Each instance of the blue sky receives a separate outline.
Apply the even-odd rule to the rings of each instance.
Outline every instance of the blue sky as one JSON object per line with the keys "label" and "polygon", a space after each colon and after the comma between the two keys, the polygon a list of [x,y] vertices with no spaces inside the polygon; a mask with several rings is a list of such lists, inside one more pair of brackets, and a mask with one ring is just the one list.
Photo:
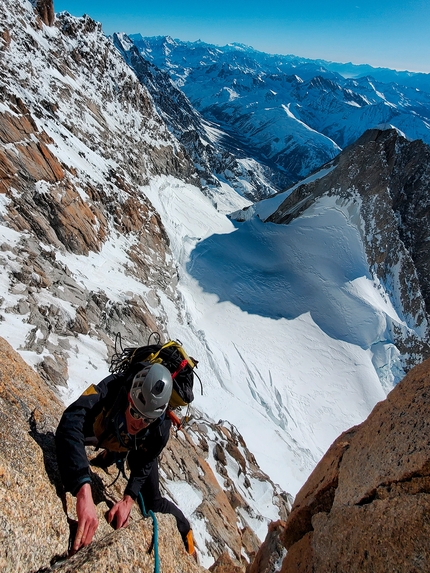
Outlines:
{"label": "blue sky", "polygon": [[221,0],[211,3],[200,0],[154,0],[148,1],[124,0],[114,2],[103,0],[53,0],[56,12],[65,10],[78,17],[85,13],[102,23],[104,32],[109,35],[115,32],[140,33],[144,36],[167,35],[187,41],[200,40],[222,46],[231,42],[240,42],[269,53],[291,54],[340,62],[367,63],[378,67],[387,67],[402,70],[430,72],[430,0],[424,0],[299,0]]}

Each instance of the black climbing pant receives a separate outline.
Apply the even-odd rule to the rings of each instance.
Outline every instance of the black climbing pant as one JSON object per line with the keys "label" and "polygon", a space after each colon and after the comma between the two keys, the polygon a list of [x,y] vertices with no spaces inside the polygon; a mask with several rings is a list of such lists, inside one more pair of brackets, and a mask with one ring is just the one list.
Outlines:
{"label": "black climbing pant", "polygon": [[159,486],[158,458],[153,463],[151,471],[140,491],[144,502],[146,511],[152,510],[155,513],[171,513],[176,519],[178,529],[185,543],[186,537],[190,529],[190,524],[180,509],[173,503],[166,498],[162,497]]}

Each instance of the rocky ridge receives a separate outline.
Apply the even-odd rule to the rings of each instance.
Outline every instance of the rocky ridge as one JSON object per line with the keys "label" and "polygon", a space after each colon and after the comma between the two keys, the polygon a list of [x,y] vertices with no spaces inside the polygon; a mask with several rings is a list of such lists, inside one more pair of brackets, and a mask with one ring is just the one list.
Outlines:
{"label": "rocky ridge", "polygon": [[[101,336],[111,346],[105,333],[121,332],[133,338],[146,337],[151,330],[163,329],[162,322],[155,320],[148,308],[148,304],[141,296],[131,294],[127,301],[109,301],[107,293],[90,291],[76,282],[58,254],[69,252],[82,255],[100,251],[109,237],[112,223],[117,232],[133,234],[133,239],[128,242],[129,273],[147,284],[162,284],[172,295],[176,272],[170,261],[168,241],[157,214],[149,203],[134,193],[124,193],[122,205],[108,199],[105,188],[97,188],[88,181],[83,192],[80,182],[68,173],[49,149],[46,143],[52,143],[44,131],[38,130],[28,110],[20,99],[14,99],[10,108],[11,112],[0,115],[0,137],[3,144],[2,159],[3,219],[16,234],[10,243],[3,242],[1,249],[4,270],[8,269],[10,289],[16,294],[16,307],[2,310],[30,316],[28,321],[32,326],[21,348],[41,353],[46,344],[57,365],[48,355],[39,365],[39,369],[55,384],[65,384],[68,372],[62,372],[70,345],[66,340],[68,336],[87,335]],[[54,333],[60,337],[57,346],[47,339]],[[53,300],[42,302],[43,292],[50,291]],[[67,301],[73,306],[67,312],[60,300]],[[149,272],[149,264],[159,272]],[[124,315],[130,317],[126,325],[123,319]]]}
{"label": "rocky ridge", "polygon": [[302,214],[322,197],[330,197],[340,204],[350,204],[351,223],[359,229],[366,252],[370,271],[384,286],[394,306],[406,321],[408,328],[404,330],[393,324],[390,334],[406,359],[406,370],[430,355],[428,324],[430,308],[429,289],[429,267],[430,255],[429,246],[430,214],[428,192],[430,180],[430,148],[420,140],[408,141],[394,129],[378,130],[368,130],[356,143],[347,148],[331,162],[324,166],[323,175],[311,182],[297,185],[266,221],[285,225]]}
{"label": "rocky ridge", "polygon": [[[16,296],[16,308],[2,308],[2,312],[28,315],[29,333],[21,348],[47,354],[38,366],[40,372],[54,384],[64,384],[67,378],[68,338],[80,335],[101,338],[112,351],[113,332],[120,332],[129,340],[146,339],[150,331],[164,329],[162,316],[155,317],[148,307],[158,307],[156,290],[161,289],[175,301],[176,270],[172,262],[168,239],[157,213],[139,187],[150,175],[167,173],[198,181],[196,173],[177,141],[170,134],[154,108],[148,93],[139,83],[95,22],[88,18],[76,19],[63,15],[50,28],[36,18],[30,4],[22,2],[13,10],[8,1],[2,1],[2,49],[4,65],[0,73],[1,106],[0,115],[0,180],[2,221],[12,230],[1,249],[4,278]],[[146,287],[120,300],[112,300],[106,290],[91,290],[74,280],[65,260],[68,254],[83,256],[101,252],[112,241],[124,243],[126,274]]]}

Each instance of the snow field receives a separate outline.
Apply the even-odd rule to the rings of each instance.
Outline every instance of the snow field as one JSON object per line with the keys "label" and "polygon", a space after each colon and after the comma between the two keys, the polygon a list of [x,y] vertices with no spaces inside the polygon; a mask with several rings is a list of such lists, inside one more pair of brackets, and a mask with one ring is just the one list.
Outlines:
{"label": "snow field", "polygon": [[[286,491],[295,494],[330,444],[342,431],[364,420],[376,403],[386,396],[373,364],[372,345],[377,344],[378,353],[395,361],[392,344],[380,345],[386,339],[387,317],[399,320],[394,310],[380,294],[368,272],[359,230],[350,222],[357,216],[350,205],[339,205],[332,199],[321,200],[302,217],[287,226],[264,224],[257,219],[234,225],[215,211],[197,189],[160,180],[150,186],[150,197],[165,224],[180,271],[179,287],[183,300],[183,313],[165,310],[170,319],[170,335],[182,340],[189,353],[199,359],[199,373],[204,383],[204,396],[196,390],[195,406],[214,420],[227,420],[239,429],[262,469]],[[392,386],[394,379],[390,370],[385,388]]]}

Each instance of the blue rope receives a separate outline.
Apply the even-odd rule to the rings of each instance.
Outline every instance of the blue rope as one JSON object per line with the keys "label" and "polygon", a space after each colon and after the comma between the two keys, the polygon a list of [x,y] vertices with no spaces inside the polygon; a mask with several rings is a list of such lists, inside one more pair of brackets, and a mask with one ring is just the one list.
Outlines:
{"label": "blue rope", "polygon": [[153,543],[152,543],[154,550],[154,573],[160,573],[160,565],[158,547],[158,523],[155,515],[152,510],[146,511],[142,494],[139,491],[138,497],[138,501],[142,514],[146,518],[151,516],[153,523]]}

